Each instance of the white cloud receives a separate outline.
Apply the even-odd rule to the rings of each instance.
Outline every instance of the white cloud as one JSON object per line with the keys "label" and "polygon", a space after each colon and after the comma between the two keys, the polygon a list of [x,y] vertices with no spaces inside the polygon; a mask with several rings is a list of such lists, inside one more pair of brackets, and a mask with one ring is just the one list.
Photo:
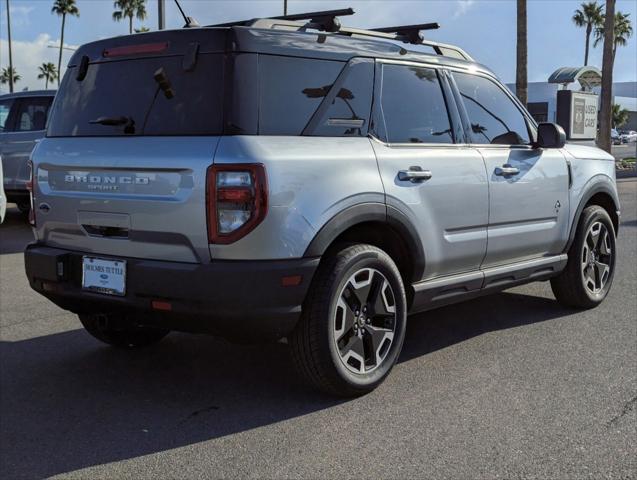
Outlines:
{"label": "white cloud", "polygon": [[472,7],[475,2],[475,0],[458,0],[456,3],[457,5],[453,15],[455,19],[456,18],[465,14]]}
{"label": "white cloud", "polygon": [[[11,20],[12,27],[22,27],[27,26],[31,24],[30,17],[30,13],[36,8],[32,6],[27,6],[10,4]],[[6,16],[4,13],[0,16],[2,20],[1,24],[5,27],[7,23]]]}
{"label": "white cloud", "polygon": [[[39,72],[38,68],[42,63],[53,62],[57,67],[59,51],[57,48],[49,48],[49,46],[55,46],[59,45],[59,39],[52,39],[50,35],[42,33],[38,35],[36,39],[32,41],[13,41],[12,45],[13,63],[14,67],[21,78],[15,85],[15,91],[22,91],[26,86],[30,90],[43,89],[45,85],[44,81],[37,78]],[[2,60],[2,68],[8,67],[8,43],[4,37],[0,41],[0,57]],[[62,61],[62,72],[65,72],[65,66],[73,52],[64,49]],[[77,48],[77,46],[65,44],[65,47],[73,48]],[[3,92],[8,90],[7,85],[2,86]]]}

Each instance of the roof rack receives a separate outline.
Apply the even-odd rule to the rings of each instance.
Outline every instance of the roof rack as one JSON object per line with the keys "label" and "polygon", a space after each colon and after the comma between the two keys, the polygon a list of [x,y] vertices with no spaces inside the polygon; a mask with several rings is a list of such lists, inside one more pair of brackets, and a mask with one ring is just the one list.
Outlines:
{"label": "roof rack", "polygon": [[282,16],[244,20],[220,24],[210,25],[208,27],[228,27],[243,26],[267,29],[277,29],[301,31],[311,29],[349,36],[361,36],[379,38],[417,45],[422,45],[431,47],[437,55],[445,56],[473,61],[472,57],[462,49],[454,45],[425,40],[420,32],[426,30],[440,29],[439,23],[430,23],[369,29],[362,29],[347,27],[343,27],[337,17],[353,15],[354,9],[348,8],[346,9],[312,12]]}
{"label": "roof rack", "polygon": [[351,8],[343,9],[323,11],[311,12],[263,18],[256,18],[252,19],[226,23],[222,24],[210,25],[212,27],[252,26],[261,21],[276,20],[282,20],[288,22],[295,22],[303,20],[308,20],[308,22],[303,24],[303,28],[309,28],[329,32],[336,32],[340,30],[341,26],[340,22],[337,17],[353,15],[356,12]]}

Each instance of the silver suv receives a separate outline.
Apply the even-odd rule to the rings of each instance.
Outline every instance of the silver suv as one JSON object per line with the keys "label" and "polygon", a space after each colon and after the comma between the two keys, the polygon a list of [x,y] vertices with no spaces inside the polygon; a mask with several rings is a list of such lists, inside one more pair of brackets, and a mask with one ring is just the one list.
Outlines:
{"label": "silver suv", "polygon": [[40,91],[29,91],[10,94],[0,96],[0,154],[3,165],[3,185],[9,202],[16,203],[20,211],[24,213],[28,212],[30,208],[29,193],[27,187],[29,176],[28,161],[35,144],[44,137],[47,117],[56,92],[48,89]]}
{"label": "silver suv", "polygon": [[[531,282],[550,280],[558,302],[578,308],[593,308],[605,299],[613,280],[619,211],[613,157],[595,148],[565,144],[564,131],[552,124],[538,124],[494,74],[456,47],[421,40],[419,30],[430,26],[395,27],[373,31],[342,28],[333,11],[308,15],[118,37],[84,45],[74,54],[52,109],[47,135],[33,153],[33,198],[36,241],[25,251],[26,271],[32,288],[78,316],[88,332],[105,343],[128,348],[156,343],[171,330],[212,333],[240,341],[287,339],[296,365],[314,386],[334,394],[350,396],[369,392],[384,380],[400,355],[408,315]],[[400,41],[430,46],[432,53],[408,51]]]}

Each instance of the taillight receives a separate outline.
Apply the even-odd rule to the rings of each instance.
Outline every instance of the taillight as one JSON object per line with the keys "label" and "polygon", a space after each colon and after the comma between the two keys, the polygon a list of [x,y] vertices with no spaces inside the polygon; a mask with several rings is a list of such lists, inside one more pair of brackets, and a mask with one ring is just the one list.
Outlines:
{"label": "taillight", "polygon": [[34,200],[33,188],[34,184],[34,170],[33,163],[30,159],[27,163],[27,167],[29,172],[29,179],[26,184],[26,187],[29,192],[30,200],[30,206],[31,206],[28,217],[29,219],[29,223],[34,227],[36,226],[34,206],[35,203]]}
{"label": "taillight", "polygon": [[264,218],[267,212],[267,182],[264,165],[260,164],[223,164],[210,166],[207,173],[207,197],[208,235],[210,243],[223,244],[231,243],[243,237],[255,228]]}

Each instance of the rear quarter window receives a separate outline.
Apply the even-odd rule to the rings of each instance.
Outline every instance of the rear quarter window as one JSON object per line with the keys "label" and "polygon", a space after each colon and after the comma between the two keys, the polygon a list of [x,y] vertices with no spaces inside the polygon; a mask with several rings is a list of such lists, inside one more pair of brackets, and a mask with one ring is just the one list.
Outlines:
{"label": "rear quarter window", "polygon": [[300,135],[323,100],[326,92],[330,89],[344,66],[342,62],[323,60],[276,56],[259,55],[259,135]]}

